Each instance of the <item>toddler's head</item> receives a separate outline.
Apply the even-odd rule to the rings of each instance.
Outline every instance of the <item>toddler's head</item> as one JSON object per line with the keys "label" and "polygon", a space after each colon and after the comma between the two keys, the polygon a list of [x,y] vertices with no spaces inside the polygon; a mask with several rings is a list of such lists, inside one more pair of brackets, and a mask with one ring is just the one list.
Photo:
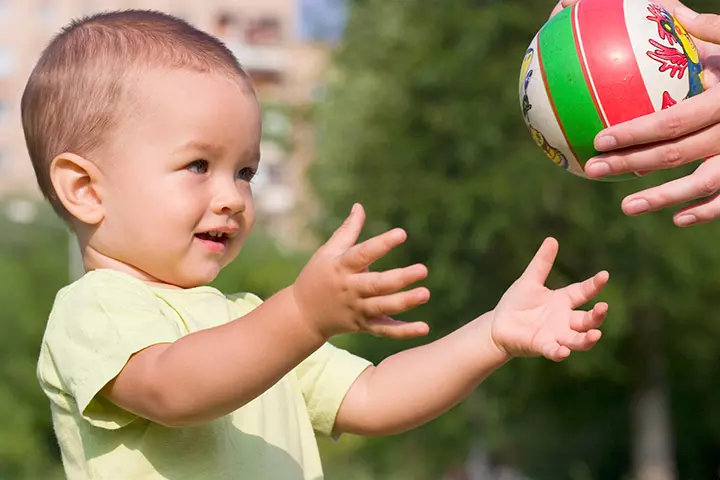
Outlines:
{"label": "toddler's head", "polygon": [[77,232],[87,269],[108,268],[120,269],[147,281],[186,288],[208,283],[237,255],[255,219],[249,183],[258,168],[261,129],[259,108],[249,79],[231,52],[217,39],[176,18],[158,12],[133,10],[100,14],[70,23],[47,47],[30,76],[22,101],[22,119],[28,149],[40,188],[55,210]]}

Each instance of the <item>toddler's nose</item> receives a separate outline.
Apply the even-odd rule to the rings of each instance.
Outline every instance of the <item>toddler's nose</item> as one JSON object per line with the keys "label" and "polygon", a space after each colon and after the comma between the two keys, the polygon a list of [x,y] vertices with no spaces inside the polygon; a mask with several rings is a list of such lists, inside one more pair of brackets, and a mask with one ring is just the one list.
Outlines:
{"label": "toddler's nose", "polygon": [[246,202],[242,193],[237,188],[234,184],[230,186],[226,186],[215,195],[212,206],[213,213],[234,215],[243,212],[246,206]]}

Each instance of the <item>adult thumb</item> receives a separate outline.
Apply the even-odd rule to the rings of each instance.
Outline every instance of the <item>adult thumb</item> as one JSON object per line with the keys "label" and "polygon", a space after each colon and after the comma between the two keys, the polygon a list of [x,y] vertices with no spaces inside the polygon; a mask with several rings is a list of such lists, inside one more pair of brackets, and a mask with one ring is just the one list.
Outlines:
{"label": "adult thumb", "polygon": [[712,14],[699,14],[679,2],[673,12],[674,16],[678,19],[684,28],[693,36],[701,40],[720,45],[720,15]]}
{"label": "adult thumb", "polygon": [[577,3],[579,0],[558,0],[555,6],[550,15],[550,18],[552,18],[559,13],[565,8],[573,5]]}

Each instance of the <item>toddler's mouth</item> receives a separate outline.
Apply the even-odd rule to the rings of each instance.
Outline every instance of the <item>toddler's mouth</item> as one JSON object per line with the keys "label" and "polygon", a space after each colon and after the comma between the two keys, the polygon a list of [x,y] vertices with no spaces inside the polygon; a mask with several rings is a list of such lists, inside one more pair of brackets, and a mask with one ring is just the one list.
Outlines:
{"label": "toddler's mouth", "polygon": [[218,243],[225,244],[229,238],[228,234],[223,232],[215,231],[211,231],[207,232],[197,233],[195,236],[200,239],[206,241]]}

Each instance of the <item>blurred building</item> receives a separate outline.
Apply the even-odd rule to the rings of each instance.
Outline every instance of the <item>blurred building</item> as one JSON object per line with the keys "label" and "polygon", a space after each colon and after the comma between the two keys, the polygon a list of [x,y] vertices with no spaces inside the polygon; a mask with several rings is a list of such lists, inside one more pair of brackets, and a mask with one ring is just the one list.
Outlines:
{"label": "blurred building", "polygon": [[263,104],[266,138],[263,143],[261,167],[254,188],[260,221],[272,234],[292,245],[301,241],[308,197],[304,177],[305,168],[312,155],[312,131],[300,112],[313,98],[327,63],[327,49],[318,43],[305,43],[298,38],[298,0],[0,0],[0,195],[38,193],[26,150],[20,122],[20,98],[28,76],[42,49],[54,34],[72,18],[101,11],[128,8],[144,8],[155,9],[176,15],[223,39],[253,78]]}

